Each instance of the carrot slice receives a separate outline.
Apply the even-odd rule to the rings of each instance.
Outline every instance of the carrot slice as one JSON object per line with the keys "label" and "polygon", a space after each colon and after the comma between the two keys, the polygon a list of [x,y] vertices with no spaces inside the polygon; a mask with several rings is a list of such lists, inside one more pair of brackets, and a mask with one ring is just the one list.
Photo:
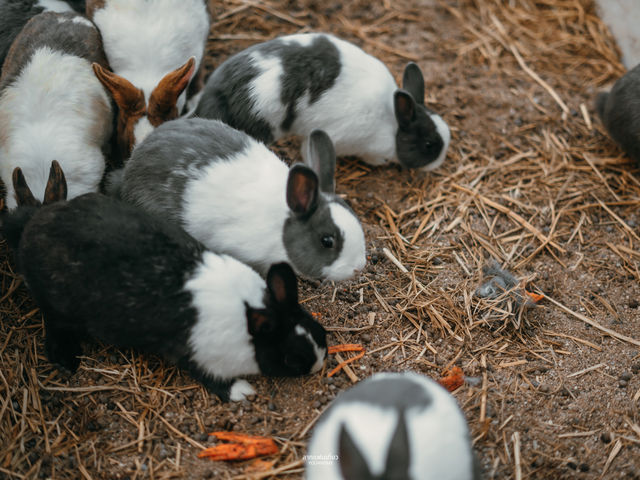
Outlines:
{"label": "carrot slice", "polygon": [[526,295],[528,295],[533,301],[533,302],[537,303],[543,299],[544,299],[544,295],[531,292],[525,290]]}
{"label": "carrot slice", "polygon": [[455,366],[450,369],[444,372],[444,376],[438,380],[437,379],[438,383],[450,392],[454,391],[464,384],[464,377],[462,369],[457,366]]}
{"label": "carrot slice", "polygon": [[209,434],[220,440],[235,442],[218,445],[205,449],[198,454],[198,458],[208,458],[212,460],[224,461],[235,460],[244,460],[254,458],[258,456],[270,455],[278,453],[278,446],[272,438],[251,436],[244,434],[232,432],[214,432]]}
{"label": "carrot slice", "polygon": [[334,354],[342,352],[360,352],[353,357],[341,362],[332,370],[327,374],[327,377],[331,377],[337,373],[341,370],[347,365],[361,358],[365,355],[365,350],[363,346],[356,344],[342,344],[328,347],[328,354]]}

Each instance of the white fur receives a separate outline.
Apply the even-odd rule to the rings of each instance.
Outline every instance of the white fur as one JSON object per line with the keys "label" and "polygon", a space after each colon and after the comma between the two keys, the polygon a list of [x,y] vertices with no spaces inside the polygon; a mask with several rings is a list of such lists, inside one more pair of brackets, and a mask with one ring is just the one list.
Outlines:
{"label": "white fur", "polygon": [[[183,221],[186,230],[214,251],[228,254],[257,268],[262,274],[266,274],[270,265],[288,259],[282,237],[283,225],[289,213],[285,198],[288,167],[260,142],[252,142],[246,150],[225,161],[215,161],[203,170],[201,176],[187,184],[184,200]],[[248,217],[257,220],[247,224]]]}
{"label": "white fur", "polygon": [[[209,21],[204,0],[108,0],[104,8],[96,11],[93,20],[101,32],[106,55],[112,69],[117,74],[124,77],[137,87],[142,89],[147,99],[162,78],[168,73],[182,66],[193,55],[196,59],[196,72],[201,62],[209,30]],[[182,111],[187,95],[183,92],[177,102],[178,111]]]}
{"label": "white fur", "polygon": [[256,272],[246,265],[226,255],[217,255],[211,252],[205,252],[203,262],[191,279],[186,282],[185,287],[193,295],[193,303],[198,313],[197,321],[190,333],[189,343],[193,351],[192,360],[205,372],[216,378],[229,379],[237,376],[260,373],[255,357],[255,350],[247,326],[246,307],[245,302],[254,308],[264,308],[263,298],[266,286],[264,281]]}
{"label": "white fur", "polygon": [[42,7],[47,11],[62,12],[68,12],[73,11],[72,7],[64,1],[58,0],[38,0],[36,5]]}
{"label": "white fur", "polygon": [[350,278],[357,272],[363,269],[366,263],[365,242],[364,233],[358,219],[341,205],[333,202],[329,207],[333,221],[342,233],[344,241],[339,257],[330,265],[323,268],[323,276],[328,279],[338,281]]}
{"label": "white fur", "polygon": [[255,390],[246,380],[238,379],[233,384],[230,390],[230,401],[240,401],[245,400],[247,396],[255,394]]}
{"label": "white fur", "polygon": [[[413,407],[407,410],[405,419],[410,443],[410,478],[417,480],[471,480],[473,462],[468,429],[465,419],[454,398],[435,382],[421,375],[408,373],[404,374],[377,374],[372,379],[383,380],[395,375],[402,375],[418,384],[434,401],[424,409]],[[308,445],[306,480],[332,480],[342,479],[338,459],[326,465],[310,464],[314,456],[337,456],[340,427],[344,423],[347,430],[366,460],[373,475],[380,474],[384,469],[390,440],[397,425],[398,414],[395,409],[381,408],[363,398],[361,402],[340,402],[339,398],[318,424]]]}
{"label": "white fur", "polygon": [[301,325],[296,325],[295,331],[298,335],[306,337],[313,347],[314,352],[316,360],[309,373],[314,373],[320,370],[324,364],[326,356],[327,348],[320,348],[315,341],[311,333],[304,329]]}
{"label": "white fur", "polygon": [[149,121],[147,116],[145,115],[138,120],[134,126],[134,143],[133,145],[134,147],[143,141],[154,129],[154,128]]}
{"label": "white fur", "polygon": [[[109,139],[112,127],[111,104],[108,96],[94,74],[87,60],[53,50],[48,47],[41,47],[33,55],[14,82],[5,88],[0,97],[0,125],[6,125],[6,142],[0,144],[0,174],[7,189],[7,206],[12,209],[16,204],[11,177],[15,167],[20,167],[35,198],[42,200],[52,160],[58,160],[65,175],[69,199],[81,194],[98,190],[105,166],[105,162],[101,149]],[[103,118],[95,108],[95,102],[102,104],[108,115]]]}
{"label": "white fur", "polygon": [[70,22],[87,26],[92,28],[96,27],[87,19],[82,16],[78,15],[71,18],[61,17],[57,18],[58,23],[61,23]]}
{"label": "white fur", "polygon": [[[398,126],[394,115],[393,94],[398,88],[392,75],[383,63],[351,43],[329,36],[331,40],[338,49],[343,66],[332,88],[326,92],[313,104],[309,104],[310,97],[306,96],[298,101],[296,111],[301,113],[292,124],[291,133],[307,138],[313,129],[324,129],[333,141],[338,156],[357,155],[372,164],[381,164],[396,160],[395,137]],[[258,61],[256,55],[251,62],[263,72],[252,83],[257,112],[271,124],[279,137],[283,134],[279,127],[285,114],[285,107],[279,102],[281,82],[274,82],[273,73],[268,70],[271,61]],[[297,34],[284,37],[286,42],[307,45],[319,34]],[[281,109],[279,116],[272,113],[273,108]]]}

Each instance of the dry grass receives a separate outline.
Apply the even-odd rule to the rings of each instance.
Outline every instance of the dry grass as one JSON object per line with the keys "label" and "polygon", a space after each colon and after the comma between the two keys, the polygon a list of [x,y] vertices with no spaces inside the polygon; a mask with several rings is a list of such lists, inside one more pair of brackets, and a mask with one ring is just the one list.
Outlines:
{"label": "dry grass", "polygon": [[[455,394],[469,419],[474,443],[488,478],[640,478],[640,374],[621,381],[621,374],[639,368],[640,297],[640,183],[637,170],[604,135],[591,104],[597,90],[623,73],[614,42],[588,0],[460,0],[328,3],[226,0],[212,3],[214,22],[205,65],[212,68],[233,52],[280,34],[325,29],[352,41],[383,60],[399,78],[406,61],[417,60],[425,72],[428,104],[442,114],[454,132],[447,164],[428,175],[393,168],[374,169],[350,158],[339,162],[338,190],[345,194],[364,222],[372,262],[360,278],[340,285],[304,285],[303,298],[331,331],[331,343],[363,343],[368,354],[334,379],[258,380],[258,399],[238,405],[222,405],[187,376],[153,358],[110,348],[92,347],[75,377],[61,375],[43,358],[41,317],[3,254],[0,341],[0,474],[10,478],[230,478],[301,477],[305,440],[321,410],[339,390],[374,371],[412,369],[436,376],[455,363],[472,379]],[[269,465],[212,465],[195,457],[213,429],[235,429],[258,435],[274,435],[282,449]],[[488,259],[494,259],[532,289],[548,296],[538,307],[520,311],[513,304],[474,298]],[[299,158],[295,139],[273,147],[285,159]]]}

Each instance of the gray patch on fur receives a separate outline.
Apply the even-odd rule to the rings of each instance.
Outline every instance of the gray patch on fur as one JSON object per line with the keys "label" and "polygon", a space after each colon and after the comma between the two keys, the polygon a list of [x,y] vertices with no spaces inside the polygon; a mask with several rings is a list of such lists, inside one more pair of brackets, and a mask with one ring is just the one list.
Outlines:
{"label": "gray patch on fur", "polygon": [[[181,218],[186,184],[200,175],[203,168],[214,162],[225,160],[245,150],[249,144],[245,135],[218,121],[195,118],[188,118],[165,122],[157,128],[139,145],[135,148],[124,170],[124,176],[119,188],[120,198],[143,207],[148,211],[173,218]],[[145,185],[144,189],[140,189],[137,185]],[[216,152],[207,154],[202,152]]]}
{"label": "gray patch on fur", "polygon": [[[333,221],[329,207],[334,200],[332,197],[319,193],[317,209],[308,216],[299,217],[292,213],[285,222],[283,230],[283,242],[289,258],[298,271],[305,276],[313,278],[321,278],[323,268],[332,264],[340,255],[344,241],[342,233]],[[335,242],[333,248],[325,248],[322,244],[322,237],[331,235]]]}
{"label": "gray patch on fur", "polygon": [[29,61],[36,50],[44,47],[88,60],[106,66],[107,62],[102,46],[101,36],[96,27],[81,23],[66,21],[60,22],[59,19],[71,20],[76,17],[86,18],[76,13],[70,12],[65,13],[45,12],[33,17],[24,27],[16,39],[9,52],[3,69],[0,89],[14,80]]}
{"label": "gray patch on fur", "polygon": [[204,88],[202,96],[194,115],[198,117],[221,120],[225,123],[245,132],[264,143],[271,143],[274,138],[270,124],[263,118],[255,114],[254,102],[250,95],[248,85],[259,74],[259,70],[251,64],[249,56],[250,48],[232,57],[215,70],[209,78]]}
{"label": "gray patch on fur", "polygon": [[322,94],[333,86],[341,70],[340,53],[328,36],[322,35],[316,37],[309,46],[303,46],[295,42],[289,42],[277,39],[253,46],[231,57],[216,69],[207,82],[202,98],[196,110],[196,115],[209,118],[218,118],[268,144],[274,140],[274,133],[268,120],[257,116],[254,111],[254,103],[249,90],[249,84],[262,72],[252,64],[252,54],[257,53],[264,58],[275,57],[280,59],[283,70],[281,81],[281,96],[280,100],[286,109],[286,115],[280,127],[286,132],[290,129],[297,115],[296,108],[297,103],[307,92],[311,103],[316,102]]}

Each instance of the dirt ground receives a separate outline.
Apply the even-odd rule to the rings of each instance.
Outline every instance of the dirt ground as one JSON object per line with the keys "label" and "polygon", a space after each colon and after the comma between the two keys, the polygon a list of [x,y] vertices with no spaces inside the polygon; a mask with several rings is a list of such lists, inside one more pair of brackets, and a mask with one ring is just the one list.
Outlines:
{"label": "dirt ground", "polygon": [[[213,22],[206,63],[212,69],[231,54],[259,41],[295,31],[331,31],[383,59],[399,81],[405,63],[416,60],[425,74],[428,106],[441,113],[453,131],[447,162],[433,173],[418,173],[394,167],[372,168],[354,159],[340,159],[336,184],[363,221],[370,261],[360,277],[340,284],[303,282],[301,296],[330,332],[329,343],[361,343],[367,356],[353,363],[350,373],[359,380],[377,371],[416,370],[437,379],[452,364],[461,367],[469,380],[454,393],[468,419],[476,452],[487,479],[640,479],[640,174],[606,136],[593,111],[594,94],[623,73],[616,45],[589,0],[399,0],[338,2],[225,0],[212,2]],[[0,305],[0,478],[120,478],[302,478],[302,456],[314,421],[335,395],[353,383],[344,371],[329,380],[324,373],[297,379],[252,378],[258,394],[252,401],[223,405],[185,374],[158,359],[99,345],[89,345],[79,371],[71,378],[60,373],[44,358],[42,317],[13,270],[4,244],[0,244],[2,291]],[[228,430],[275,437],[281,452],[258,465],[250,461],[226,464],[196,458],[200,448],[214,444],[206,432]],[[494,302],[475,298],[474,291],[482,283],[482,267],[493,258],[544,298],[537,306],[520,312],[512,301]],[[297,140],[289,140],[273,147],[283,159],[299,159]]]}

